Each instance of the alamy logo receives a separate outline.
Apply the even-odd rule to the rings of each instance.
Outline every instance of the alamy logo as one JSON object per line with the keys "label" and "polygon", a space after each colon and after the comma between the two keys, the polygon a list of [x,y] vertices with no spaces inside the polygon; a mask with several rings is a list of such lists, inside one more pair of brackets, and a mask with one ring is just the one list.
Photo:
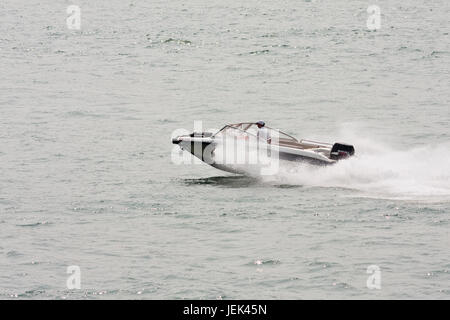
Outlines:
{"label": "alamy logo", "polygon": [[367,274],[371,274],[368,278],[366,282],[367,288],[370,289],[381,289],[381,271],[378,265],[370,265],[367,269]]}
{"label": "alamy logo", "polygon": [[79,6],[75,5],[71,5],[67,7],[66,12],[69,15],[66,20],[67,28],[71,30],[80,30],[81,26],[81,10]]}
{"label": "alamy logo", "polygon": [[368,29],[372,31],[377,30],[381,28],[381,11],[379,6],[375,5],[372,5],[367,8],[367,13],[369,13],[370,14],[367,20],[366,24]]}
{"label": "alamy logo", "polygon": [[67,278],[66,284],[67,288],[71,290],[74,289],[81,289],[81,271],[79,266],[74,265],[66,267],[68,268],[66,272],[71,275]]}

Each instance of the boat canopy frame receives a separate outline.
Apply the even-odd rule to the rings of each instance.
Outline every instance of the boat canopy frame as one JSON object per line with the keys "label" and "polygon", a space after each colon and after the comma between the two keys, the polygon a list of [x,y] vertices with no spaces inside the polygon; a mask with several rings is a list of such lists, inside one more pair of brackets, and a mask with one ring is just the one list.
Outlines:
{"label": "boat canopy frame", "polygon": [[[257,136],[253,133],[246,131],[252,126],[257,124],[253,122],[241,122],[243,123],[228,124],[223,127],[217,132],[212,136],[215,136],[228,128],[231,128],[236,129],[250,135]],[[295,142],[300,142],[296,138],[286,133],[276,129],[267,126],[263,126],[266,128],[273,131],[277,131],[279,134],[287,137]]]}
{"label": "boat canopy frame", "polygon": [[[288,134],[277,129],[272,128],[267,126],[264,126],[268,129],[279,133],[279,145],[294,148],[301,149],[326,148],[331,148],[332,144],[310,140],[304,139],[299,140],[296,138]],[[257,123],[251,122],[240,122],[242,123],[228,124],[221,128],[219,131],[211,136],[214,137],[228,128],[231,128],[252,136],[257,137],[256,135],[251,132],[246,131]]]}

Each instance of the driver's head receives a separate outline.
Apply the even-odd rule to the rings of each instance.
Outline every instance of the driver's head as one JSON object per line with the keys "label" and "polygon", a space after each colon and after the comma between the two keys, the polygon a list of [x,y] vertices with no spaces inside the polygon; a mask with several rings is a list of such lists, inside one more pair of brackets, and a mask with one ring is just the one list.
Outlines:
{"label": "driver's head", "polygon": [[257,123],[256,121],[256,125],[259,127],[257,128],[261,128],[265,126],[265,122],[263,121],[259,121]]}

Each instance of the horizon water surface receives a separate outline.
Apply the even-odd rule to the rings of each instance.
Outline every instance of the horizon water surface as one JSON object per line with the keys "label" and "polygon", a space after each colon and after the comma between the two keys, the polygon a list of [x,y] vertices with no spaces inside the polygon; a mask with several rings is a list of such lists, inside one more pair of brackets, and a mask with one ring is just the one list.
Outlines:
{"label": "horizon water surface", "polygon": [[[324,1],[149,1],[5,1],[0,2],[0,122],[0,299],[450,299],[450,129],[449,86],[450,57],[449,26],[450,6],[448,1]],[[202,121],[205,128],[258,119],[295,137],[329,142],[344,141],[355,145],[356,157],[326,168],[283,163],[277,175],[268,177],[239,176],[222,172],[207,165],[176,165],[171,162],[171,133],[181,127],[191,131],[195,121]],[[81,8],[81,30],[68,30],[66,7],[75,4]],[[367,30],[368,6],[374,4],[381,8],[381,29],[374,31]],[[67,289],[67,267],[75,265],[81,269],[81,289]],[[368,266],[380,267],[381,289],[367,288]]]}

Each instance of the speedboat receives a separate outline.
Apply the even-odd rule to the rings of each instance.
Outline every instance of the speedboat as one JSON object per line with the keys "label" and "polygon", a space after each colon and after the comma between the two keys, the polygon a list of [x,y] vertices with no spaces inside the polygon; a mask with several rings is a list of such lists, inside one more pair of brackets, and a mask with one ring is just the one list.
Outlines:
{"label": "speedboat", "polygon": [[215,133],[209,132],[193,132],[189,134],[173,137],[171,142],[204,162],[218,169],[235,173],[243,173],[247,171],[242,167],[254,164],[260,164],[262,158],[296,162],[304,162],[315,165],[330,165],[354,155],[355,151],[352,145],[344,143],[336,143],[332,144],[303,139],[299,140],[279,130],[264,126],[268,132],[270,140],[264,141],[259,138],[257,123],[251,122],[243,122],[234,124],[228,124]]}

